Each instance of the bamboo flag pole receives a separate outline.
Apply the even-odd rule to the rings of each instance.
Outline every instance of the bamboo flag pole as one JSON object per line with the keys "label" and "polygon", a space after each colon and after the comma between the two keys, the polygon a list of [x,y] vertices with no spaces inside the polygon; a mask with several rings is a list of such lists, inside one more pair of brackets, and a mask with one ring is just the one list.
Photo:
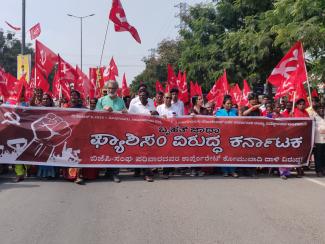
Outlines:
{"label": "bamboo flag pole", "polygon": [[95,95],[97,93],[97,89],[100,87],[99,84],[98,74],[100,73],[100,69],[102,65],[103,56],[105,48],[107,37],[108,30],[109,26],[109,22],[110,22],[108,19],[107,23],[104,39],[104,40],[103,44],[100,58],[99,67],[97,67],[96,76]]}
{"label": "bamboo flag pole", "polygon": [[106,43],[108,30],[109,26],[109,22],[111,21],[108,21],[107,24],[105,35],[103,44],[100,58],[99,68],[101,67],[102,63],[103,55]]}

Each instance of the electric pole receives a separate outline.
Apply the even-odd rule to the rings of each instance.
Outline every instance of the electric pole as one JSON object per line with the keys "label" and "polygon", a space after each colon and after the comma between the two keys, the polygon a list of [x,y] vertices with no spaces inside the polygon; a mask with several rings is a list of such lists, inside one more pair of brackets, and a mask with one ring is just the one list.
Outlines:
{"label": "electric pole", "polygon": [[175,16],[175,17],[179,18],[180,23],[178,23],[180,24],[174,27],[179,28],[179,31],[184,30],[186,28],[186,24],[184,20],[184,17],[187,15],[188,11],[188,4],[184,2],[180,2],[180,3],[174,6],[175,7],[179,9],[178,15],[177,13]]}

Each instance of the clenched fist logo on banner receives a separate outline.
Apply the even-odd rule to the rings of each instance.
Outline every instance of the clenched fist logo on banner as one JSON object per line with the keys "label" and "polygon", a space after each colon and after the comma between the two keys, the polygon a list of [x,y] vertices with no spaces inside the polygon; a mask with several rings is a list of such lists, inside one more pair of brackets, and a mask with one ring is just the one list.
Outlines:
{"label": "clenched fist logo on banner", "polygon": [[47,162],[51,156],[55,148],[63,143],[71,136],[72,130],[69,126],[69,124],[60,117],[52,113],[48,113],[45,117],[42,117],[31,124],[31,127],[33,131],[34,137],[23,152],[17,159],[19,161]]}

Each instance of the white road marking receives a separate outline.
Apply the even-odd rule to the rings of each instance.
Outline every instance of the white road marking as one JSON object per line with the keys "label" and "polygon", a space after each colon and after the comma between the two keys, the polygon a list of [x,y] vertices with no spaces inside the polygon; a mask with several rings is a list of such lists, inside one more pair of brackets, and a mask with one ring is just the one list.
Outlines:
{"label": "white road marking", "polygon": [[319,185],[325,187],[325,182],[320,181],[315,179],[309,178],[303,178],[309,181]]}

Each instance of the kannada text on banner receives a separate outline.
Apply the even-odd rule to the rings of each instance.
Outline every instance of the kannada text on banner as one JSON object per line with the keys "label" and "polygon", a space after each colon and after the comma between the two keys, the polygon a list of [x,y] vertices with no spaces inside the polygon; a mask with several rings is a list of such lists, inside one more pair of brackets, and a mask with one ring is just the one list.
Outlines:
{"label": "kannada text on banner", "polygon": [[166,119],[154,116],[145,116],[84,110],[10,107],[0,106],[0,163],[15,164],[27,164],[78,167],[178,167],[211,166],[274,167],[292,167],[305,165],[311,152],[313,141],[313,121],[308,119],[277,119],[245,117],[229,117],[187,116],[176,118]]}

